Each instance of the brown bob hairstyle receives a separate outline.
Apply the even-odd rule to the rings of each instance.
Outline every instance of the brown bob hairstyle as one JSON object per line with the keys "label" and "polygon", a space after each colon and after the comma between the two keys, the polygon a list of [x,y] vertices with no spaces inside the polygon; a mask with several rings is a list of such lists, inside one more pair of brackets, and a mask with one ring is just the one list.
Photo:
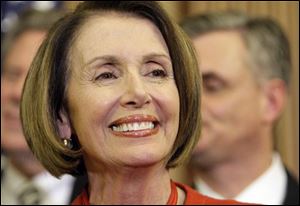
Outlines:
{"label": "brown bob hairstyle", "polygon": [[[78,141],[73,149],[69,149],[63,145],[58,128],[57,121],[61,120],[60,112],[66,105],[66,93],[68,82],[71,72],[69,66],[70,51],[80,29],[91,16],[103,14],[105,12],[114,12],[133,15],[142,18],[150,20],[160,31],[168,47],[173,66],[174,76],[180,99],[180,112],[179,127],[176,139],[173,148],[169,155],[166,168],[174,167],[183,162],[189,155],[194,146],[198,141],[200,134],[201,127],[200,116],[200,93],[201,79],[194,50],[189,40],[177,25],[173,23],[158,3],[151,1],[88,1],[79,4],[75,11],[64,17],[54,24],[34,59],[29,72],[24,86],[21,103],[21,119],[26,139],[32,151],[52,175],[58,177],[63,174],[81,175],[86,171],[82,156],[82,150]],[[76,133],[71,138],[76,140]]]}

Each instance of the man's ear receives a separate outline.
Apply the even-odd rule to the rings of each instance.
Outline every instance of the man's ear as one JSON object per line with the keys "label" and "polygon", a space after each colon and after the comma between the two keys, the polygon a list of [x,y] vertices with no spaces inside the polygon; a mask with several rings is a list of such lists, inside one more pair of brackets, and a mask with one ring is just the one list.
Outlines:
{"label": "man's ear", "polygon": [[283,112],[287,99],[287,89],[286,85],[283,80],[277,79],[273,79],[265,82],[263,87],[265,98],[264,113],[264,117],[265,121],[272,122],[276,121],[281,115]]}
{"label": "man's ear", "polygon": [[70,139],[71,137],[71,132],[72,134],[70,122],[67,112],[66,113],[65,109],[61,109],[59,113],[60,117],[61,118],[57,120],[57,124],[59,131],[60,137],[64,139]]}

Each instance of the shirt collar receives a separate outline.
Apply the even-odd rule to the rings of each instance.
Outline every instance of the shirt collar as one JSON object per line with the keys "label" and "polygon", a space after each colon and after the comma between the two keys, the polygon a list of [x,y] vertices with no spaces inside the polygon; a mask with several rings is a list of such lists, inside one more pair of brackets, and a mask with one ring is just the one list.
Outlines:
{"label": "shirt collar", "polygon": [[[243,202],[249,202],[262,204],[266,204],[277,205],[282,204],[284,200],[286,187],[287,183],[287,175],[285,171],[284,166],[281,159],[279,154],[275,151],[272,158],[272,163],[268,169],[248,186],[238,195],[234,199]],[[206,195],[217,198],[224,199],[224,197],[213,190],[206,184],[200,180],[196,182],[196,189]]]}

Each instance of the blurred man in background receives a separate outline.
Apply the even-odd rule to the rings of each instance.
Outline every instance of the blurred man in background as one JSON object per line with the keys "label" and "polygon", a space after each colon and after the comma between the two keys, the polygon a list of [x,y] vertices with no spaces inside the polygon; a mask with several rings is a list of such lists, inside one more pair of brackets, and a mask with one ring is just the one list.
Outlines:
{"label": "blurred man in background", "polygon": [[20,101],[23,84],[32,61],[50,26],[62,16],[62,12],[54,11],[41,12],[32,10],[24,13],[15,27],[6,34],[1,46],[1,143],[1,204],[70,204],[72,197],[76,197],[77,193],[74,188],[79,191],[82,183],[81,180],[75,183],[75,178],[68,175],[62,176],[60,180],[50,175],[35,158],[28,147],[23,135],[19,112]]}
{"label": "blurred man in background", "polygon": [[299,204],[299,185],[283,164],[279,154],[274,149],[274,136],[273,132],[275,124],[283,112],[287,99],[291,64],[289,46],[288,41],[281,29],[277,24],[269,19],[252,19],[241,14],[231,12],[205,14],[188,18],[182,23],[182,27],[192,39],[199,56],[199,62],[203,79],[203,96],[202,100],[203,124],[202,136],[194,152],[190,165],[193,175],[194,186],[202,193],[218,198],[232,198],[240,201],[267,204]]}

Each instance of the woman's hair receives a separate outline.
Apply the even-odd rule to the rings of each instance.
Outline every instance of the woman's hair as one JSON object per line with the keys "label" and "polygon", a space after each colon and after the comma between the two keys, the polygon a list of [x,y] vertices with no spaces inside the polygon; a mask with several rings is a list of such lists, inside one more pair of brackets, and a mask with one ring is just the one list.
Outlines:
{"label": "woman's hair", "polygon": [[74,175],[79,174],[83,174],[86,170],[83,162],[82,151],[79,144],[74,149],[69,149],[63,145],[58,130],[57,121],[61,120],[59,113],[61,110],[66,108],[66,92],[68,81],[71,72],[69,66],[70,50],[80,29],[91,16],[100,15],[104,12],[113,12],[129,14],[150,20],[160,31],[168,47],[173,67],[175,81],[178,89],[180,101],[180,116],[178,133],[166,166],[168,168],[174,167],[183,162],[189,155],[194,146],[198,141],[200,134],[201,127],[200,116],[200,91],[201,79],[194,50],[189,40],[177,25],[173,23],[158,3],[150,1],[103,1],[95,2],[88,1],[78,5],[77,9],[72,13],[66,16],[54,25],[39,50],[32,64],[24,86],[21,107],[21,115],[22,123],[26,139],[31,149],[37,157],[49,171],[55,176],[59,176],[66,173]]}

